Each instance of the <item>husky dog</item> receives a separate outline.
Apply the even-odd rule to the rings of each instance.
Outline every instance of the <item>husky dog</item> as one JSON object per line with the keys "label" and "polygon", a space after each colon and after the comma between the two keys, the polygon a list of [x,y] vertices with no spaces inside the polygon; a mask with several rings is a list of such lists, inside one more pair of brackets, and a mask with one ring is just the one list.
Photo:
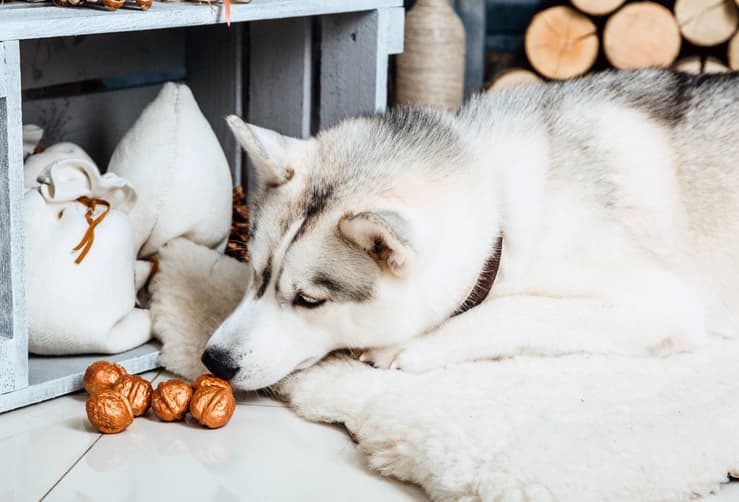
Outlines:
{"label": "husky dog", "polygon": [[[337,348],[361,349],[361,359],[382,367],[417,372],[455,363],[521,355],[552,356],[578,352],[635,355],[659,355],[691,350],[712,336],[731,337],[739,333],[739,73],[693,76],[665,71],[608,72],[568,82],[525,87],[476,97],[456,114],[417,108],[398,109],[382,115],[349,119],[307,140],[288,138],[229,116],[228,123],[258,170],[259,190],[251,209],[250,249],[254,278],[238,308],[217,329],[203,353],[203,361],[214,374],[230,379],[237,388],[254,389],[270,385],[296,369],[305,368]],[[488,295],[493,272],[498,257],[501,265]]]}

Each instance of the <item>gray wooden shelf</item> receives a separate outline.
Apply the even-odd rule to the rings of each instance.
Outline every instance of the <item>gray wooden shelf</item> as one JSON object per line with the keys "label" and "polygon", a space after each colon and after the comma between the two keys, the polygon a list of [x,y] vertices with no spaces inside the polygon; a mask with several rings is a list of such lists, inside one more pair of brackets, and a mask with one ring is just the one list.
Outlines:
{"label": "gray wooden shelf", "polygon": [[[226,22],[222,4],[192,3],[168,3],[156,2],[148,11],[122,10],[111,12],[85,8],[57,7],[43,4],[9,3],[0,6],[0,40],[18,40],[144,30],[204,25]],[[252,0],[247,4],[231,4],[231,23],[364,11],[402,6],[402,0]]]}
{"label": "gray wooden shelf", "polygon": [[0,413],[80,389],[85,368],[96,359],[118,361],[134,374],[157,366],[158,345],[154,342],[115,356],[42,357],[28,356],[26,306],[25,277],[23,225],[23,187],[22,122],[34,122],[44,127],[51,141],[72,141],[98,156],[96,160],[104,166],[113,146],[157,92],[162,81],[134,84],[127,88],[85,87],[113,79],[172,74],[187,83],[223,146],[236,183],[242,183],[241,154],[222,118],[231,113],[246,115],[250,122],[301,138],[352,115],[383,111],[386,105],[388,55],[402,51],[404,14],[402,0],[253,0],[248,4],[232,4],[232,27],[226,29],[222,4],[156,2],[149,11],[121,10],[114,12],[0,0]]}
{"label": "gray wooden shelf", "polygon": [[157,360],[159,352],[159,343],[151,342],[125,352],[114,355],[95,355],[52,357],[37,356],[31,355],[28,360],[29,386],[11,393],[0,394],[0,413],[30,404],[67,394],[83,388],[82,382],[85,370],[92,363],[99,360],[107,360],[121,364],[131,374],[141,373],[157,368]]}

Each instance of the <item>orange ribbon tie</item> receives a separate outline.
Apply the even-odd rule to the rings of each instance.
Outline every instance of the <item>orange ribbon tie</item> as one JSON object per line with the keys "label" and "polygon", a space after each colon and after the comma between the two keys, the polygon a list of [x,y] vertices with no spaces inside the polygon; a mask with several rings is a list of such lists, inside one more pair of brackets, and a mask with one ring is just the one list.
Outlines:
{"label": "orange ribbon tie", "polygon": [[[79,265],[83,261],[91,248],[94,241],[94,231],[97,225],[102,222],[110,210],[110,204],[106,201],[102,199],[92,198],[83,196],[76,200],[87,207],[85,218],[88,224],[88,228],[79,244],[72,251],[82,250],[74,263]],[[94,215],[97,205],[105,206],[105,210],[96,219]]]}

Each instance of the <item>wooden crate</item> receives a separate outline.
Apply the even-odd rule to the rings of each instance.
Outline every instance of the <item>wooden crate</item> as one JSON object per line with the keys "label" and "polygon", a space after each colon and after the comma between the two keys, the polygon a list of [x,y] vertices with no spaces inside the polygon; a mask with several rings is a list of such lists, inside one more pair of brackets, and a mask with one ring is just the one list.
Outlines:
{"label": "wooden crate", "polygon": [[[402,51],[403,17],[402,0],[254,0],[249,4],[231,6],[232,27],[226,28],[221,6],[191,3],[156,3],[148,12],[60,8],[42,4],[10,3],[0,4],[0,412],[78,390],[87,364],[103,356],[56,357],[28,357],[26,325],[26,299],[24,288],[22,123],[36,123],[46,128],[51,141],[70,140],[84,146],[103,169],[118,140],[166,79],[187,81],[225,150],[236,184],[249,184],[244,174],[242,154],[227,130],[223,117],[234,112],[248,117],[251,122],[302,138],[349,115],[385,110],[388,55]],[[131,372],[142,372],[157,366],[158,346],[154,342],[109,358],[122,364]]]}

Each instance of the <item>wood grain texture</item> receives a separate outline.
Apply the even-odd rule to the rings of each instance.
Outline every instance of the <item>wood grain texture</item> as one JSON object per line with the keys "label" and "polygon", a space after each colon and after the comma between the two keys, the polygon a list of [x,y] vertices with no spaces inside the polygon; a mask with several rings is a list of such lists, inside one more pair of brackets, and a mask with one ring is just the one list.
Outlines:
{"label": "wood grain texture", "polygon": [[383,24],[386,24],[387,32],[387,49],[388,55],[403,53],[404,47],[405,8],[397,7],[399,8],[390,8],[382,9],[381,14],[388,20]]}
{"label": "wood grain texture", "polygon": [[553,79],[569,79],[583,74],[590,69],[595,62],[598,54],[599,43],[596,27],[590,19],[571,8],[564,6],[556,6],[544,10],[535,15],[526,32],[525,39],[525,49],[527,57],[533,68],[546,77]]}
{"label": "wood grain texture", "polygon": [[486,92],[493,92],[526,85],[530,85],[542,83],[544,81],[535,73],[526,69],[516,68],[510,68],[496,76],[493,82],[486,90]]}
{"label": "wood grain texture", "polygon": [[27,328],[26,319],[23,220],[23,163],[21,120],[20,57],[18,42],[0,42],[0,67],[3,95],[0,99],[0,393],[22,388],[27,385]]}
{"label": "wood grain texture", "polygon": [[709,73],[725,73],[730,71],[730,68],[725,65],[718,59],[710,56],[704,58],[700,56],[694,55],[679,60],[673,65],[673,69],[677,71],[694,74]]}
{"label": "wood grain texture", "polygon": [[[226,21],[222,6],[193,3],[158,3],[146,12],[122,9],[114,12],[101,11],[93,9],[69,9],[42,4],[16,3],[0,4],[0,40],[16,40],[81,35],[99,33],[133,31],[223,23]],[[402,7],[402,0],[253,0],[248,4],[231,4],[231,21],[237,22],[310,16],[338,13],[364,11],[386,7]]]}
{"label": "wood grain texture", "polygon": [[335,124],[344,118],[360,114],[384,111],[387,105],[387,72],[389,29],[391,23],[392,13],[386,10],[376,10],[368,12],[326,16],[321,19],[321,55],[319,117],[320,128],[324,128]]}
{"label": "wood grain texture", "polygon": [[185,29],[141,31],[134,35],[114,33],[89,36],[28,40],[20,43],[22,65],[21,78],[23,89],[37,88],[92,79],[101,79],[127,76],[133,74],[145,74],[174,72],[185,68]]}
{"label": "wood grain texture", "polygon": [[732,70],[727,66],[719,59],[709,56],[703,61],[702,73],[726,73]]}
{"label": "wood grain texture", "polygon": [[[248,122],[275,130],[289,136],[301,138],[310,136],[311,132],[313,86],[313,53],[312,49],[313,33],[311,18],[292,18],[257,22],[250,25],[249,50],[249,87]],[[253,169],[248,169],[247,194],[253,193],[256,181]]]}
{"label": "wood grain texture", "polygon": [[730,39],[736,30],[739,19],[736,5],[733,0],[724,0],[720,1],[712,0],[675,0],[674,11],[682,34],[687,40],[696,45],[709,47],[723,43]]}
{"label": "wood grain texture", "polygon": [[484,81],[485,47],[486,23],[486,4],[484,0],[456,0],[455,5],[458,14],[464,24],[466,38],[464,92],[465,98],[482,90]]}
{"label": "wood grain texture", "polygon": [[634,69],[648,67],[669,67],[676,59],[681,49],[681,38],[678,24],[671,12],[660,4],[649,1],[642,1],[628,4],[610,17],[605,25],[603,37],[604,52],[610,63],[618,69]]}
{"label": "wood grain texture", "polygon": [[594,16],[603,16],[612,13],[622,5],[625,0],[571,0],[572,4],[579,10],[584,13]]}
{"label": "wood grain texture", "polygon": [[732,38],[729,42],[727,50],[727,58],[729,65],[732,70],[739,70],[739,30]]}
{"label": "wood grain texture", "polygon": [[57,357],[51,357],[31,356],[29,360],[29,386],[18,391],[6,394],[0,394],[0,413],[83,389],[82,383],[85,370],[93,362],[103,359],[121,364],[130,374],[137,374],[157,368],[160,345],[155,342],[151,342],[126,352],[115,355],[92,355]]}
{"label": "wood grain texture", "polygon": [[242,115],[243,75],[243,26],[235,25],[227,30],[217,26],[205,26],[188,29],[186,36],[186,59],[187,81],[201,110],[209,122],[220,142],[230,166],[233,180],[236,185],[241,184],[242,161],[241,150],[230,131],[225,121],[226,116],[233,113]]}
{"label": "wood grain texture", "polygon": [[[7,95],[7,82],[6,84],[7,77],[6,73],[4,66],[0,68],[0,98],[8,96]],[[4,59],[0,59],[0,64],[2,64]]]}
{"label": "wood grain texture", "polygon": [[312,23],[310,18],[295,18],[258,22],[250,25],[250,56],[249,60],[250,70],[248,119],[254,124],[273,129],[290,136],[303,138],[310,136],[312,84],[313,76],[312,65]]}
{"label": "wood grain texture", "polygon": [[106,168],[113,150],[122,137],[133,124],[146,105],[155,98],[161,86],[154,85],[121,90],[80,95],[68,97],[32,100],[23,102],[23,118],[25,123],[33,123],[41,126],[45,131],[44,141],[50,144],[61,141],[70,141],[78,144],[85,149],[102,170]]}
{"label": "wood grain texture", "polygon": [[16,365],[20,363],[16,361],[14,341],[10,338],[0,337],[0,400],[4,394],[15,390],[15,371]]}

